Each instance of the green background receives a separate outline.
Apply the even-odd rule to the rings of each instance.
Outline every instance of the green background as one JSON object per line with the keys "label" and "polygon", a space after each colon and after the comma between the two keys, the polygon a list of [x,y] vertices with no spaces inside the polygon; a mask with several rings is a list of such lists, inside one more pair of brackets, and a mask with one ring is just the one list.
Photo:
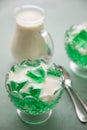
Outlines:
{"label": "green background", "polygon": [[14,12],[14,8],[18,6],[20,6],[24,4],[33,4],[41,7],[45,9],[47,16],[46,14],[45,23],[46,29],[51,33],[54,43],[54,55],[52,61],[63,66],[70,72],[72,81],[72,87],[76,89],[81,97],[83,98],[86,103],[87,103],[87,79],[83,79],[79,77],[78,77],[71,72],[69,68],[69,59],[68,59],[64,49],[64,36],[65,30],[71,26],[72,24],[76,24],[81,23],[85,21],[87,21],[87,0],[0,0],[0,130],[37,130],[35,129],[42,130],[87,130],[87,124],[81,124],[77,118],[73,105],[66,91],[64,91],[63,95],[59,103],[53,110],[53,112],[51,118],[45,123],[44,124],[35,126],[29,125],[24,124],[18,117],[16,113],[16,109],[10,101],[10,100],[5,89],[5,75],[6,73],[14,62],[14,60],[11,54],[11,43],[14,31],[15,23]]}

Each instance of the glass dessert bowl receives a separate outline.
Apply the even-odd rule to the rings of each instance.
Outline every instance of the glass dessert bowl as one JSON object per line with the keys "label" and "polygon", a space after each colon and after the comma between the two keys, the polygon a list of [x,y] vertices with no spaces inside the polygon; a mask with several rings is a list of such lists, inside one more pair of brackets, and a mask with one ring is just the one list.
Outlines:
{"label": "glass dessert bowl", "polygon": [[29,124],[39,124],[44,122],[49,119],[50,116],[52,112],[52,108],[57,104],[62,95],[63,91],[62,83],[63,81],[63,75],[62,71],[57,68],[52,64],[52,65],[47,64],[44,60],[41,59],[33,61],[29,60],[26,60],[21,63],[22,64],[17,64],[13,66],[7,74],[6,77],[6,89],[11,100],[16,107],[17,109],[18,116],[25,122]]}
{"label": "glass dessert bowl", "polygon": [[66,31],[65,36],[65,46],[66,52],[68,56],[69,57],[71,62],[70,63],[70,67],[72,71],[76,74],[81,77],[87,78],[87,23],[82,23],[84,24],[74,25],[72,26]]}

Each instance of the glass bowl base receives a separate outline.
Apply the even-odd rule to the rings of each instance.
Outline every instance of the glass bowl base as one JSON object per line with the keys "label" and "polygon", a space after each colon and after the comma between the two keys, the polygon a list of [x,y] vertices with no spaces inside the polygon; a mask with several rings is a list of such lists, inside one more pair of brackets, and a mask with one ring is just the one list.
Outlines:
{"label": "glass bowl base", "polygon": [[48,111],[48,112],[36,115],[34,115],[28,114],[18,109],[17,108],[17,113],[21,120],[26,123],[29,124],[41,124],[47,121],[50,117],[52,113],[52,110]]}
{"label": "glass bowl base", "polygon": [[87,68],[82,68],[75,64],[75,63],[71,61],[70,64],[70,69],[78,76],[83,78],[87,78]]}

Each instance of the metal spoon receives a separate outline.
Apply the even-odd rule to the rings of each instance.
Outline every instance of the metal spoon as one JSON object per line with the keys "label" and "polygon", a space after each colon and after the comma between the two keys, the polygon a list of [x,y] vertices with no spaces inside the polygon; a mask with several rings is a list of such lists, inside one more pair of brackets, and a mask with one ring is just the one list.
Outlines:
{"label": "metal spoon", "polygon": [[55,66],[56,67],[57,67],[63,71],[64,79],[64,83],[65,87],[69,94],[73,102],[77,116],[80,121],[84,123],[86,123],[87,121],[87,115],[84,114],[84,113],[78,104],[73,94],[75,94],[77,98],[85,110],[86,112],[87,110],[87,106],[84,102],[79,96],[72,88],[71,85],[72,87],[71,83],[71,79],[69,74],[62,66],[54,64]]}

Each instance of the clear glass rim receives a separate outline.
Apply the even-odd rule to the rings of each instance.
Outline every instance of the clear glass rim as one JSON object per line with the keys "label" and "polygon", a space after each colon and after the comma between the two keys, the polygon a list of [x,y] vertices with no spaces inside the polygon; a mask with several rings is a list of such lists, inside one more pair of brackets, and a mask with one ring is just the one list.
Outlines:
{"label": "clear glass rim", "polygon": [[37,20],[30,22],[27,23],[32,24],[37,24],[43,22],[43,21],[45,17],[45,13],[44,9],[38,6],[34,5],[23,5],[19,7],[16,7],[14,11],[15,15],[15,19],[17,15],[17,14],[24,10],[26,10],[30,9],[34,10],[38,12],[43,16]]}

